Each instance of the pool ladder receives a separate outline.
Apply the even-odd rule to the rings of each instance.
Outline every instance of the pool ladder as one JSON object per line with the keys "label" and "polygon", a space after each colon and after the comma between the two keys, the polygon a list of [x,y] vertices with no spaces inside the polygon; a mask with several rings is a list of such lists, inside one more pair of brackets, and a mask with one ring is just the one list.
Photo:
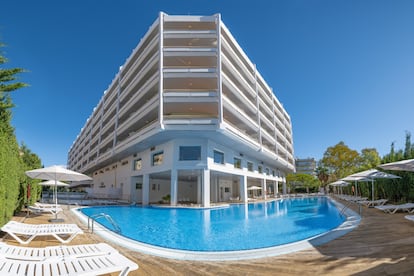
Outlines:
{"label": "pool ladder", "polygon": [[[100,213],[98,214],[92,215],[89,217],[88,218],[88,229],[92,228],[91,229],[92,234],[94,230],[94,222],[98,219],[103,217],[104,218],[114,227],[116,233],[121,233],[121,229],[118,224],[114,221],[110,215],[104,213]],[[92,221],[91,228],[90,225],[90,221]]]}
{"label": "pool ladder", "polygon": [[358,211],[360,216],[362,213],[362,211],[361,204],[357,202],[350,201],[341,209],[340,214],[342,215],[347,211],[345,210],[350,209],[350,206],[354,203],[358,205]]}

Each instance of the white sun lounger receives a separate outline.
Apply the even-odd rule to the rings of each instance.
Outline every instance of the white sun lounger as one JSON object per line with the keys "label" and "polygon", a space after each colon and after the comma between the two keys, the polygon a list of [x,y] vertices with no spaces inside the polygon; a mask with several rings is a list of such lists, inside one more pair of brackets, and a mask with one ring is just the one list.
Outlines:
{"label": "white sun lounger", "polygon": [[[22,223],[15,221],[10,221],[2,227],[1,230],[7,233],[15,239],[21,244],[27,244],[31,242],[35,237],[42,236],[53,236],[58,240],[63,243],[68,243],[79,234],[81,234],[84,232],[75,224],[28,224]],[[27,239],[22,239],[23,236]]]}
{"label": "white sun lounger", "polygon": [[56,215],[58,213],[63,211],[63,209],[59,207],[52,206],[48,207],[32,206],[28,206],[29,211],[31,211],[33,213],[51,213],[52,215]]}
{"label": "white sun lounger", "polygon": [[380,199],[376,200],[362,200],[357,202],[361,204],[362,204],[368,207],[373,206],[381,206],[385,204],[387,201],[388,203],[388,199]]}
{"label": "white sun lounger", "polygon": [[406,214],[405,219],[412,221],[414,221],[414,215],[407,215]]}
{"label": "white sun lounger", "polygon": [[20,260],[43,261],[47,260],[48,258],[59,257],[82,257],[103,255],[108,254],[112,252],[118,252],[114,248],[105,243],[91,244],[87,244],[67,246],[63,245],[59,246],[51,246],[40,248],[25,247],[6,244],[7,243],[0,242],[0,257],[4,257],[10,259]]}
{"label": "white sun lounger", "polygon": [[22,260],[10,259],[0,255],[0,275],[5,276],[64,276],[86,276],[99,275],[112,273],[120,271],[119,275],[127,275],[130,271],[138,269],[138,265],[117,252],[109,252],[108,254],[83,257],[70,256],[66,257],[52,257],[41,261],[35,260]]}
{"label": "white sun lounger", "polygon": [[375,206],[375,208],[380,210],[386,213],[394,214],[395,213],[398,211],[405,211],[410,213],[414,212],[414,203],[407,203],[403,204],[400,204],[396,205],[390,204],[378,206]]}
{"label": "white sun lounger", "polygon": [[60,208],[62,206],[54,204],[46,203],[35,202],[34,205],[35,207],[44,208],[56,208],[56,207]]}

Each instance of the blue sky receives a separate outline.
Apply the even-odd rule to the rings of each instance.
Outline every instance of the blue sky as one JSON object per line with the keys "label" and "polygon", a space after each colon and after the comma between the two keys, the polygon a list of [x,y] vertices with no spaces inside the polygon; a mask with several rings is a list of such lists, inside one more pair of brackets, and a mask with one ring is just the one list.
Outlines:
{"label": "blue sky", "polygon": [[404,148],[405,131],[414,132],[414,0],[319,0],[253,1],[199,0],[195,1],[83,0],[60,1],[52,0],[15,0],[3,1],[0,22],[0,41],[8,45],[2,52],[9,60],[5,67],[22,67],[29,72],[20,75],[20,79],[31,86],[13,93],[13,100],[16,106],[13,111],[13,123],[19,143],[23,141],[31,150],[40,156],[44,165],[66,164],[68,150],[92,111],[122,65],[161,11],[174,15],[206,15],[221,13],[223,21],[270,86],[292,118],[295,156],[300,158],[313,157],[319,160],[327,148],[343,140],[351,149],[376,148],[381,156],[389,152],[391,143],[395,142],[397,150]]}

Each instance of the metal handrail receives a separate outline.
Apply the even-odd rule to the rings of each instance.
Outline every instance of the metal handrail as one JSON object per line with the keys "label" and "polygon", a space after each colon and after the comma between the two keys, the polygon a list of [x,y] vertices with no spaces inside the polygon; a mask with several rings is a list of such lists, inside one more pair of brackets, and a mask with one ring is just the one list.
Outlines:
{"label": "metal handrail", "polygon": [[[111,225],[115,228],[115,232],[117,233],[121,233],[121,229],[118,224],[114,221],[110,215],[104,213],[100,213],[98,214],[92,215],[89,217],[88,218],[88,229],[92,228],[91,229],[91,233],[93,233],[94,229],[94,222],[98,219],[104,217],[107,221],[111,223]],[[90,223],[91,219],[92,221],[91,227],[90,228]]]}
{"label": "metal handrail", "polygon": [[361,204],[358,202],[349,201],[349,203],[348,201],[346,205],[343,205],[345,206],[341,209],[340,214],[342,214],[343,215],[347,209],[350,209],[351,204],[355,203],[356,205],[357,203],[358,207],[359,215],[361,215],[362,211]]}

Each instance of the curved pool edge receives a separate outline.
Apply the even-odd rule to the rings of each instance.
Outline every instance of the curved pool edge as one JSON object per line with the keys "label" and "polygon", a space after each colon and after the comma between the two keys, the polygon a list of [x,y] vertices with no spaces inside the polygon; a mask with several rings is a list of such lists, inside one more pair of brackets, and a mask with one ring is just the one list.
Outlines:
{"label": "curved pool edge", "polygon": [[[142,253],[165,258],[180,260],[203,261],[231,261],[253,259],[257,259],[276,256],[296,252],[329,242],[353,230],[359,225],[361,218],[358,214],[351,209],[345,207],[340,203],[331,198],[330,199],[340,211],[344,209],[344,214],[347,218],[340,226],[330,231],[308,239],[283,245],[259,249],[231,251],[208,252],[171,249],[150,245],[127,238],[117,234],[105,228],[98,223],[94,224],[94,233],[111,242],[128,249]],[[88,217],[78,210],[84,207],[80,207],[70,209],[85,225],[88,225]]]}

